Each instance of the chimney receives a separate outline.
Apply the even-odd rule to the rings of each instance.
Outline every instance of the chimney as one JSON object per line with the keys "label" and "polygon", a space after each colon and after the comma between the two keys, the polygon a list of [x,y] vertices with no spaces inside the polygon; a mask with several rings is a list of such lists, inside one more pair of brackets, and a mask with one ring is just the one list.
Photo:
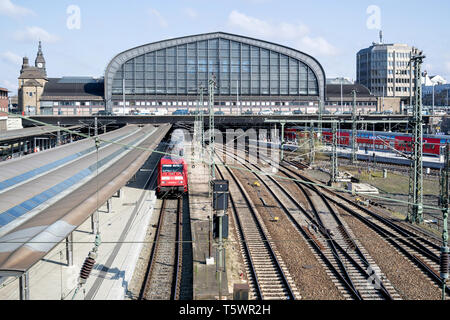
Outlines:
{"label": "chimney", "polygon": [[23,70],[29,67],[29,61],[28,57],[23,57],[23,62],[21,70],[21,74],[23,71]]}

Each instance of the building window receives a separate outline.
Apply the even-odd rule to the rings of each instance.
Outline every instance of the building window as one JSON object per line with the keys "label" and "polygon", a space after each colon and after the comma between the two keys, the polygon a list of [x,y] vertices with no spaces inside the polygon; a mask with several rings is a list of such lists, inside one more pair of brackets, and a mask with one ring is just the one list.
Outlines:
{"label": "building window", "polygon": [[206,87],[211,74],[215,74],[218,81],[218,94],[233,95],[238,93],[242,95],[318,95],[318,83],[315,75],[310,68],[300,61],[277,52],[238,42],[224,39],[211,39],[206,41],[195,42],[163,49],[136,57],[124,63],[114,76],[112,83],[112,94],[117,95],[123,94],[123,79],[125,79],[125,93],[129,95],[144,94],[160,94],[197,95],[199,85]]}

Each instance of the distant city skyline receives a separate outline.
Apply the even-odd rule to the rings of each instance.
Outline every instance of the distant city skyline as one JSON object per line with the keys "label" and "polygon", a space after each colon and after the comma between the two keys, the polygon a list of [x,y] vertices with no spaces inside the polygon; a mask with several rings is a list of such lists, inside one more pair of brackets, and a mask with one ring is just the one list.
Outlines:
{"label": "distant city skyline", "polygon": [[18,78],[23,56],[27,56],[33,65],[41,39],[49,77],[74,76],[85,76],[102,77],[108,62],[117,54],[130,48],[157,41],[184,36],[217,31],[222,31],[269,41],[297,49],[315,57],[324,67],[327,78],[344,77],[356,80],[356,54],[360,49],[370,46],[372,42],[378,42],[379,26],[383,31],[384,43],[404,43],[422,49],[427,56],[423,68],[430,75],[438,74],[450,80],[450,42],[448,35],[450,3],[430,0],[425,7],[421,1],[411,1],[407,7],[404,3],[389,1],[361,1],[351,0],[337,3],[329,1],[319,2],[259,0],[234,0],[226,2],[197,0],[193,1],[183,0],[166,2],[148,1],[111,2],[79,0],[39,1],[0,0],[0,71],[0,86],[17,93]]}

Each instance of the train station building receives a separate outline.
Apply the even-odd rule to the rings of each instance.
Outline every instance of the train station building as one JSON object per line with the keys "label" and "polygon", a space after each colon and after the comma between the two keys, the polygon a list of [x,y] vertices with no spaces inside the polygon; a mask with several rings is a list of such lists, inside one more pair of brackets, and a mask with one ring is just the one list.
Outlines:
{"label": "train station building", "polygon": [[[30,67],[26,57],[19,79],[19,110],[27,114],[62,115],[88,115],[103,109],[119,114],[130,114],[134,112],[169,114],[179,109],[195,111],[202,91],[204,95],[204,107],[208,106],[208,89],[209,81],[213,76],[216,82],[215,91],[215,111],[221,111],[225,114],[237,114],[251,111],[254,115],[263,110],[292,112],[296,110],[311,113],[316,113],[321,102],[326,108],[335,106],[342,103],[341,95],[336,96],[336,86],[326,84],[325,71],[317,59],[300,51],[270,42],[222,32],[214,32],[165,40],[136,47],[117,54],[108,64],[103,78],[77,77],[47,78],[44,54],[40,43],[35,67]],[[376,109],[374,96],[362,85],[349,85],[344,88],[345,106],[349,107],[349,93],[354,89],[358,92],[357,105],[365,114]],[[333,99],[328,99],[328,92]]]}
{"label": "train station building", "polygon": [[147,106],[153,108],[168,106],[169,112],[182,107],[187,108],[194,106],[199,96],[199,88],[203,87],[206,95],[208,82],[213,74],[216,79],[216,109],[236,113],[242,110],[258,108],[276,108],[281,110],[302,105],[318,105],[319,101],[325,99],[325,72],[320,63],[314,58],[302,52],[273,43],[226,33],[218,32],[179,38],[148,44],[125,51],[114,57],[107,67],[105,74],[105,96],[107,108],[113,111],[120,108],[125,100],[126,108]]}

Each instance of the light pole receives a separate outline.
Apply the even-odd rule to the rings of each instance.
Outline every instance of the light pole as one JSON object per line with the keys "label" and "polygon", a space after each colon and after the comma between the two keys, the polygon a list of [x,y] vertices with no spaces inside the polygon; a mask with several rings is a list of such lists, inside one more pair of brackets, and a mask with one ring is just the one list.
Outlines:
{"label": "light pole", "polygon": [[36,104],[38,103],[37,100],[37,86],[35,86],[35,114],[37,114],[38,105]]}
{"label": "light pole", "polygon": [[445,149],[445,161],[443,173],[441,170],[441,186],[440,205],[442,209],[443,217],[442,245],[441,247],[440,270],[440,274],[442,281],[442,300],[445,300],[445,294],[446,282],[448,278],[449,274],[449,265],[448,260],[449,256],[448,237],[448,228],[447,221],[448,217],[449,193],[448,182],[449,184],[449,144],[446,144]]}
{"label": "light pole", "polygon": [[215,180],[214,154],[214,100],[214,90],[216,83],[215,77],[214,74],[209,82],[209,112],[210,128],[209,126],[210,133],[209,137],[210,149],[210,158],[211,180]]}
{"label": "light pole", "polygon": [[435,84],[434,82],[432,85],[432,115],[434,115],[435,103],[435,92],[434,88]]}
{"label": "light pole", "polygon": [[357,134],[356,115],[356,91],[352,90],[353,97],[352,110],[352,154],[351,161],[354,165],[357,161],[356,139]]}
{"label": "light pole", "polygon": [[237,85],[236,89],[237,89],[236,105],[238,108],[238,104],[239,106],[239,115],[242,115],[242,106],[240,105],[239,104],[239,82],[240,81],[236,80]]}
{"label": "light pole", "polygon": [[122,90],[123,106],[123,115],[125,115],[125,105],[126,101],[125,96],[125,72],[123,75]]}

